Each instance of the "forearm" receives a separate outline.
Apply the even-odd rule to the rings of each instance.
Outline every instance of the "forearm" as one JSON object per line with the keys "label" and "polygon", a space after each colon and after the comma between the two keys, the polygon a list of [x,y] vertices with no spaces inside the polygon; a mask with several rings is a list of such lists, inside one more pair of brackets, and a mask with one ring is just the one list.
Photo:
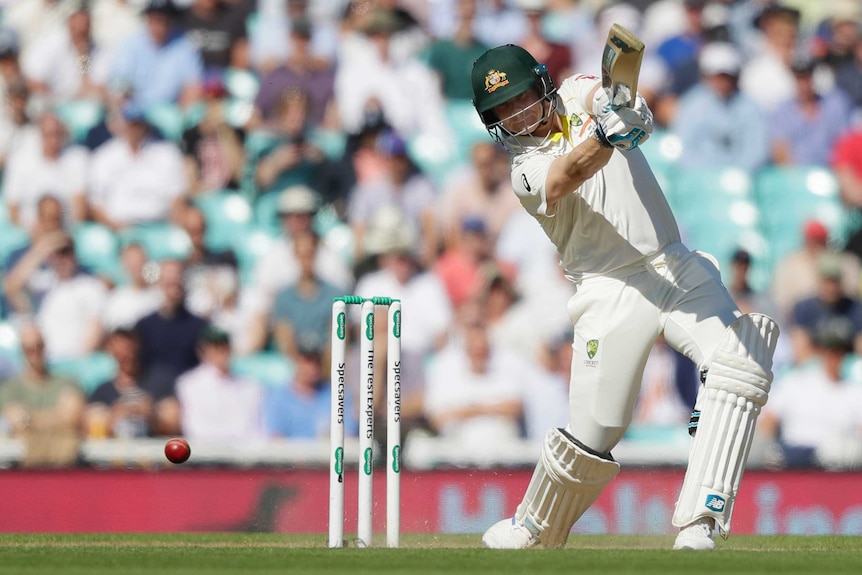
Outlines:
{"label": "forearm", "polygon": [[551,165],[549,170],[546,188],[546,201],[549,206],[571,193],[592,177],[607,164],[615,149],[604,147],[596,138],[590,138],[580,144],[569,153],[556,159]]}

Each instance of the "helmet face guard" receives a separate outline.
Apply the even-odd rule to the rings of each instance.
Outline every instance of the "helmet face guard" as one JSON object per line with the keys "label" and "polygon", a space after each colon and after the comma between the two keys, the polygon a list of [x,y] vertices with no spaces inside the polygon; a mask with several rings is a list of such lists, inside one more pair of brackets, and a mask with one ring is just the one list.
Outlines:
{"label": "helmet face guard", "polygon": [[[539,64],[536,71],[538,78],[534,85],[538,95],[537,99],[520,110],[504,118],[497,118],[492,109],[479,115],[492,138],[511,152],[518,137],[530,136],[534,130],[549,120],[556,113],[557,105],[556,90],[544,64]],[[541,114],[538,120],[527,124],[528,113],[537,106],[541,107]],[[536,138],[534,144],[541,143]],[[504,124],[508,124],[509,128],[505,128]]]}
{"label": "helmet face guard", "polygon": [[[557,106],[556,89],[545,64],[540,64],[523,48],[513,45],[505,45],[489,50],[474,63],[471,77],[474,96],[473,103],[484,125],[494,139],[511,152],[517,138],[528,136],[539,126],[548,121],[556,111]],[[498,118],[492,109],[521,95],[532,88],[538,94],[537,100],[505,118]],[[536,105],[541,107],[540,120],[527,124],[527,115]]]}

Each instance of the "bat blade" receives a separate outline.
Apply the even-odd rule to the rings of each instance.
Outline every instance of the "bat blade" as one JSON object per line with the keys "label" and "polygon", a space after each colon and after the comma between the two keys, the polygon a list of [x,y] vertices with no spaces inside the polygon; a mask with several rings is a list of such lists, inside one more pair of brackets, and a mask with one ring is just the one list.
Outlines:
{"label": "bat blade", "polygon": [[608,35],[602,58],[602,83],[604,88],[608,90],[612,105],[619,107],[632,107],[637,91],[637,83],[644,51],[644,43],[633,33],[615,22],[610,29]]}

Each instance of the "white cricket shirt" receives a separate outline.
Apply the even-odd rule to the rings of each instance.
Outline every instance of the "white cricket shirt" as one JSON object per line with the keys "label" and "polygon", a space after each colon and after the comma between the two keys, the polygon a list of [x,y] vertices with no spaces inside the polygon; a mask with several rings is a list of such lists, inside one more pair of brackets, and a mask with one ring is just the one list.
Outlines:
{"label": "white cricket shirt", "polygon": [[558,91],[558,110],[564,127],[562,133],[553,134],[538,143],[529,137],[517,138],[524,151],[512,158],[512,185],[523,206],[540,224],[559,252],[566,276],[573,281],[609,272],[633,264],[673,243],[681,241],[678,226],[662,191],[641,151],[637,149],[625,152],[616,149],[607,165],[567,196],[558,201],[551,215],[546,213],[545,183],[550,166],[554,159],[570,152],[582,142],[593,137],[594,121],[584,104],[587,95],[599,80],[590,76],[577,75],[565,80]]}

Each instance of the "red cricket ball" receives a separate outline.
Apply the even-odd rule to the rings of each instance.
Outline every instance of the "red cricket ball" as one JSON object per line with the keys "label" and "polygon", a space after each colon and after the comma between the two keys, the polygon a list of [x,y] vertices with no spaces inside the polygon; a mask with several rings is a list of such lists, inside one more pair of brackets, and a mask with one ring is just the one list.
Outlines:
{"label": "red cricket ball", "polygon": [[184,438],[173,438],[168,441],[165,446],[165,454],[168,460],[175,464],[180,464],[188,460],[191,454],[190,444]]}

